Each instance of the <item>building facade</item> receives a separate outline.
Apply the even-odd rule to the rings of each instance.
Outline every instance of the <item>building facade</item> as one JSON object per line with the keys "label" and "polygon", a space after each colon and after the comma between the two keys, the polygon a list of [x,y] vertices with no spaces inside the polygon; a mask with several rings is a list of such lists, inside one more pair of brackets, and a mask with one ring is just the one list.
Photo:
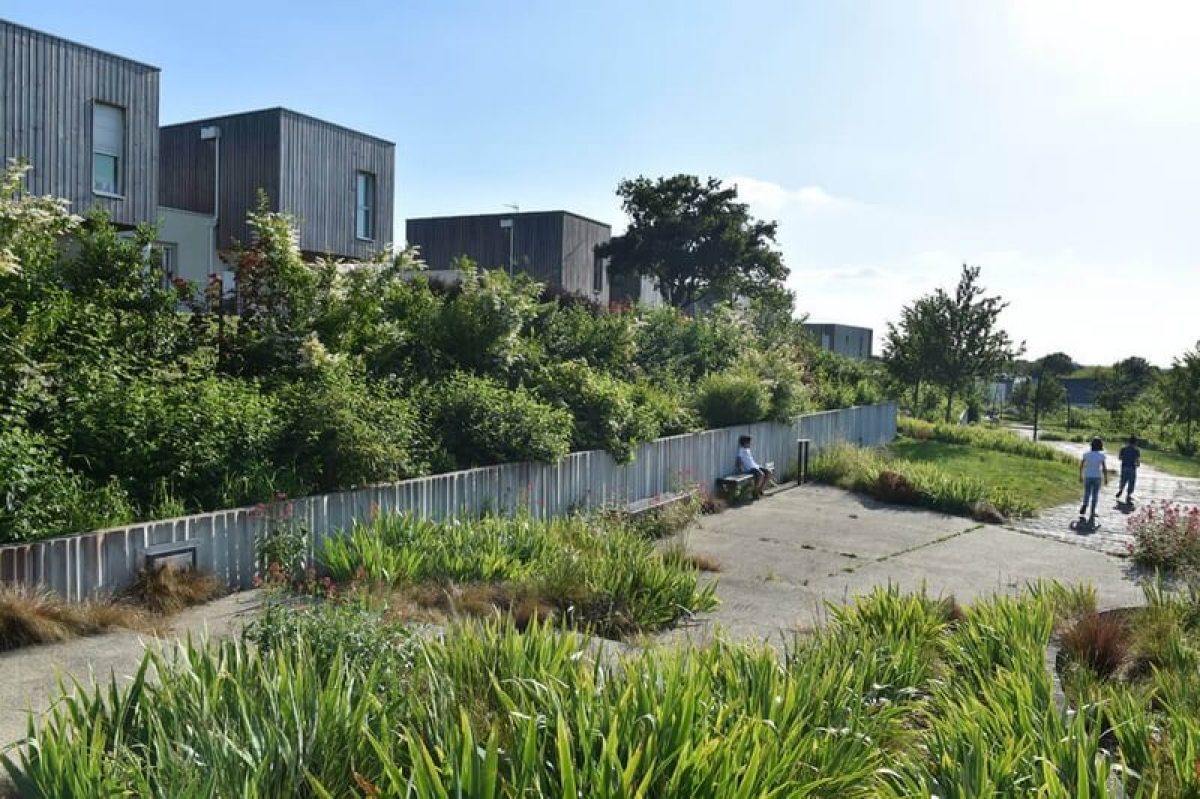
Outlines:
{"label": "building facade", "polygon": [[845,356],[859,358],[871,358],[873,350],[873,330],[868,328],[837,324],[804,324],[805,329],[815,337],[822,348]]}
{"label": "building facade", "polygon": [[166,207],[207,214],[217,213],[216,247],[222,253],[251,238],[246,216],[258,207],[260,196],[265,195],[268,210],[289,213],[298,220],[300,249],[308,255],[323,255],[353,260],[367,260],[393,242],[394,143],[283,108],[274,108],[167,125],[161,128],[159,202]]}
{"label": "building facade", "polygon": [[103,209],[120,228],[156,222],[159,172],[159,69],[142,63],[8,22],[0,19],[0,163],[19,158],[32,165],[26,181],[31,193],[69,199],[73,211],[81,214],[95,208]]}
{"label": "building facade", "polygon": [[596,248],[611,238],[611,226],[567,211],[550,211],[407,219],[406,238],[409,246],[416,246],[431,271],[451,270],[456,259],[465,256],[482,268],[524,273],[554,289],[588,297],[605,306],[609,303],[609,284],[606,262],[596,254]]}

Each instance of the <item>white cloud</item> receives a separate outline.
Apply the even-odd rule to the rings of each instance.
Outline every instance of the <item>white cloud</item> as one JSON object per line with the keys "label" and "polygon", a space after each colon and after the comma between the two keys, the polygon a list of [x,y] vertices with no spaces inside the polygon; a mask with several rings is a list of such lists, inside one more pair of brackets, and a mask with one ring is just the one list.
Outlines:
{"label": "white cloud", "polygon": [[725,179],[726,183],[736,185],[739,198],[745,202],[758,214],[766,216],[775,216],[792,209],[804,212],[831,211],[849,209],[857,204],[848,199],[836,196],[817,185],[804,186],[797,189],[789,189],[777,183],[744,176],[735,176]]}

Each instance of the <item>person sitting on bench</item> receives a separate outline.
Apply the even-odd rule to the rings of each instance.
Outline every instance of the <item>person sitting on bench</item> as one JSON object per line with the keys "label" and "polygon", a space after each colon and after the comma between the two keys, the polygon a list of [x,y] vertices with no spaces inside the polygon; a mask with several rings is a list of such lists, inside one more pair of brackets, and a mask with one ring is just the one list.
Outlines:
{"label": "person sitting on bench", "polygon": [[755,476],[755,497],[761,497],[772,476],[770,470],[757,463],[750,449],[752,440],[751,436],[744,435],[739,437],[737,454],[735,463],[737,472],[741,474],[750,474]]}

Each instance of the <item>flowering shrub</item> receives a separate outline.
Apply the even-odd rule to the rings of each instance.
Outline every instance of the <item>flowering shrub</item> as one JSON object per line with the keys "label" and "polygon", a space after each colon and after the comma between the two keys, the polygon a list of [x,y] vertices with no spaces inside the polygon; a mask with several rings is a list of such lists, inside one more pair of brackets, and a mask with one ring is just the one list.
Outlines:
{"label": "flowering shrub", "polygon": [[1145,507],[1129,519],[1128,528],[1134,537],[1134,542],[1128,546],[1130,554],[1136,562],[1142,565],[1168,570],[1185,569],[1200,567],[1200,507],[1189,508],[1165,500]]}

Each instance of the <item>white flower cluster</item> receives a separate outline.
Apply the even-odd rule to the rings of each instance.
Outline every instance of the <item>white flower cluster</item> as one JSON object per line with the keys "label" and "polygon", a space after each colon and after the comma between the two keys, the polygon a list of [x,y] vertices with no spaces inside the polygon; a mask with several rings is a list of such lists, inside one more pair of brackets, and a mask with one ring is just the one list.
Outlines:
{"label": "white flower cluster", "polygon": [[26,162],[10,159],[0,177],[0,276],[18,274],[22,267],[20,253],[31,250],[40,245],[48,245],[82,224],[82,218],[69,212],[69,201],[54,197],[30,195],[24,186],[24,178],[31,168]]}

